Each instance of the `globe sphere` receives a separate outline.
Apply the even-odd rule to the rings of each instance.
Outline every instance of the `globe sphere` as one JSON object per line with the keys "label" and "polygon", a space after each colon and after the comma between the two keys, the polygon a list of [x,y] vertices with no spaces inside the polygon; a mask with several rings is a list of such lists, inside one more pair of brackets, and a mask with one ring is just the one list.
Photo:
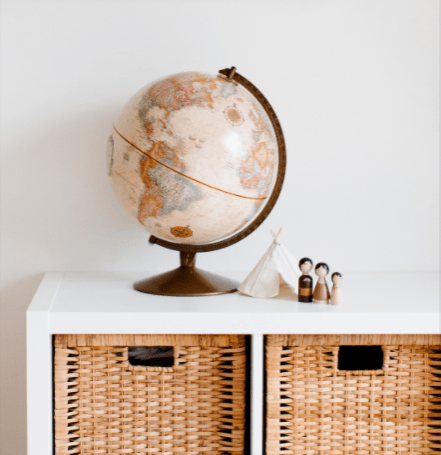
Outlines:
{"label": "globe sphere", "polygon": [[115,195],[126,211],[154,236],[170,242],[195,245],[210,243],[232,236],[253,221],[264,207],[274,187],[278,169],[278,144],[271,120],[257,99],[243,86],[221,75],[213,75],[197,72],[186,72],[160,79],[145,86],[127,102],[112,129],[107,148],[108,172]]}

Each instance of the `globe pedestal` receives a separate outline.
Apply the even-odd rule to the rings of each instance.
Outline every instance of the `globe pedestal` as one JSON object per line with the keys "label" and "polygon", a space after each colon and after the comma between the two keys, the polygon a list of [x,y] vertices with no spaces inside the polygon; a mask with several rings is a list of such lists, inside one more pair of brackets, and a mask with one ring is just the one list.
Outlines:
{"label": "globe pedestal", "polygon": [[144,293],[159,295],[178,296],[202,296],[231,293],[236,291],[240,283],[236,281],[199,269],[195,267],[196,259],[196,253],[180,252],[180,256],[181,266],[171,271],[142,280],[134,283],[134,289]]}

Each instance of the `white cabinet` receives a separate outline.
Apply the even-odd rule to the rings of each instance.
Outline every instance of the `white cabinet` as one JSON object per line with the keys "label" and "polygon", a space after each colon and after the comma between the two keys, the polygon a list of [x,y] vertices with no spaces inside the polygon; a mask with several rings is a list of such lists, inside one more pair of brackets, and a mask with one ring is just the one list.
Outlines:
{"label": "white cabinet", "polygon": [[262,455],[263,426],[264,376],[263,334],[440,334],[439,275],[435,273],[345,273],[344,284],[345,303],[341,306],[301,304],[291,300],[278,299],[263,300],[246,297],[237,293],[210,297],[171,297],[147,295],[133,290],[132,283],[144,276],[133,274],[101,273],[73,273],[54,272],[46,274],[28,310],[27,317],[28,329],[27,351],[28,379],[28,455],[49,455],[53,453],[52,335],[57,334],[244,334],[252,336],[251,365],[251,450],[253,455]]}

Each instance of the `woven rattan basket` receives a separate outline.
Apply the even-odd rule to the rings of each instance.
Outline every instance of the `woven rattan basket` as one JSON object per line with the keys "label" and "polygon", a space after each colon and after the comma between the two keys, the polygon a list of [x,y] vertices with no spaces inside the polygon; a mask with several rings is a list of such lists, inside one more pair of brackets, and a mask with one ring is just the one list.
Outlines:
{"label": "woven rattan basket", "polygon": [[[55,451],[56,455],[73,454],[187,454],[244,454],[246,353],[244,336],[143,335],[56,335],[54,339]],[[132,366],[128,361],[128,346],[173,346],[175,366],[167,367]]]}
{"label": "woven rattan basket", "polygon": [[[441,335],[348,335],[304,336],[272,335],[266,337],[266,371],[267,377],[266,416],[266,454],[319,455],[370,455],[374,454],[395,455],[428,455],[441,453]],[[380,346],[383,357],[380,368],[373,370],[342,370],[339,351],[341,346]]]}

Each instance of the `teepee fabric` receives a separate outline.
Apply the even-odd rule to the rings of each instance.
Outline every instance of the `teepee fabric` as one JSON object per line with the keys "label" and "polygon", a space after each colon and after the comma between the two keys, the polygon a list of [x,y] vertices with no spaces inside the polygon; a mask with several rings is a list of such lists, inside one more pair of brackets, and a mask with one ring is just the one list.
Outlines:
{"label": "teepee fabric", "polygon": [[271,298],[277,296],[280,290],[280,286],[286,283],[295,294],[297,290],[298,277],[297,266],[298,262],[284,246],[277,241],[281,228],[276,236],[271,230],[273,238],[272,244],[253,270],[238,288],[241,293],[250,296],[260,298]]}

